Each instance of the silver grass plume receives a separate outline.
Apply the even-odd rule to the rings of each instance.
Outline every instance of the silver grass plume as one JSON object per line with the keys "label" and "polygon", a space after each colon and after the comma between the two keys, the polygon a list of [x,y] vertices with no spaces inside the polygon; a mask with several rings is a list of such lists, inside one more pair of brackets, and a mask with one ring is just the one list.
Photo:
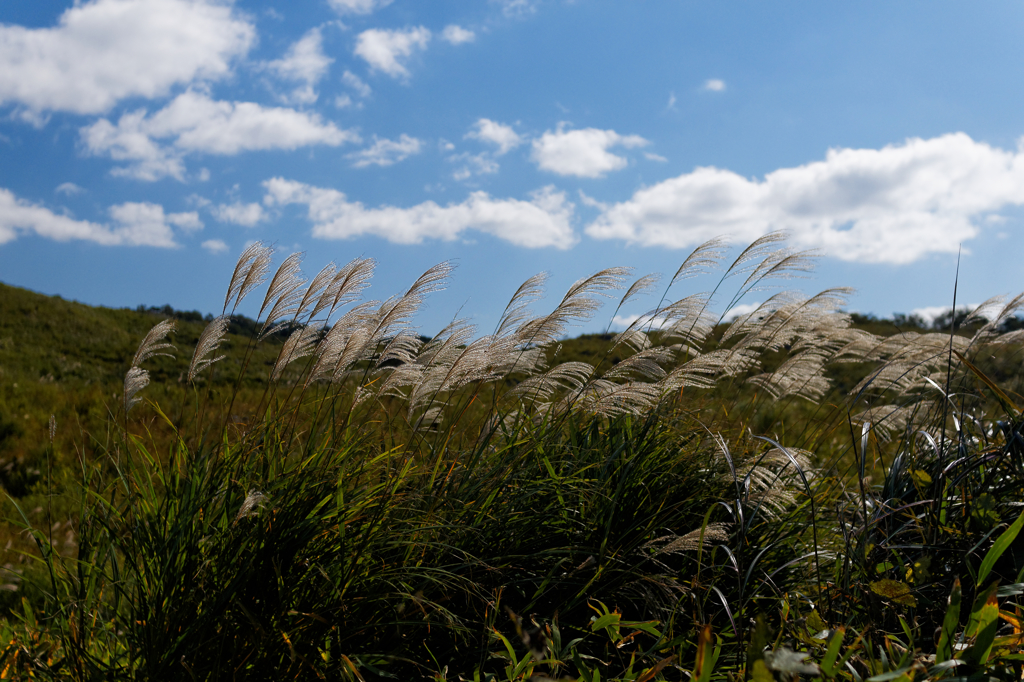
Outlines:
{"label": "silver grass plume", "polygon": [[517,290],[504,310],[494,334],[495,337],[502,337],[509,333],[528,319],[529,305],[543,297],[544,287],[548,277],[547,273],[538,273],[525,281]]}
{"label": "silver grass plume", "polygon": [[230,321],[230,316],[222,315],[215,318],[205,327],[198,340],[188,371],[188,381],[192,382],[201,370],[226,357],[224,354],[214,358],[206,357],[216,351],[226,335]]}
{"label": "silver grass plume", "polygon": [[797,252],[786,249],[779,249],[769,254],[754,267],[740,289],[744,294],[758,289],[761,282],[768,279],[789,279],[805,276],[801,273],[813,272],[814,268],[814,260],[817,256],[816,252],[810,251]]}
{"label": "silver grass plume", "polygon": [[773,245],[784,241],[788,237],[784,231],[773,231],[758,238],[745,248],[729,267],[726,272],[726,277],[747,273],[751,268],[750,261],[761,261],[770,256],[774,249]]}
{"label": "silver grass plume", "polygon": [[312,354],[321,331],[320,327],[316,325],[303,325],[293,331],[283,345],[270,377],[270,381],[278,381],[289,363]]}
{"label": "silver grass plume", "polygon": [[126,413],[141,400],[135,395],[149,384],[149,373],[145,370],[134,366],[129,368],[124,380],[124,408]]}
{"label": "silver grass plume", "polygon": [[602,378],[608,380],[615,379],[638,378],[656,382],[662,380],[667,374],[662,365],[670,363],[675,354],[668,348],[659,346],[640,351],[624,359],[603,374]]}
{"label": "silver grass plume", "polygon": [[656,273],[651,273],[636,280],[627,290],[621,299],[612,314],[606,329],[606,334],[614,322],[616,316],[621,308],[634,298],[650,291],[660,279],[660,274]]}
{"label": "silver grass plume", "polygon": [[[314,303],[318,303],[337,273],[337,266],[332,262],[327,265],[312,279],[296,309],[292,321],[296,322],[311,306],[315,307]],[[307,320],[308,324],[315,316],[315,312],[311,312]]]}
{"label": "silver grass plume", "polygon": [[683,262],[669,283],[669,288],[678,281],[695,277],[701,274],[708,274],[718,268],[721,260],[725,253],[727,245],[723,238],[713,238],[698,246]]}
{"label": "silver grass plume", "polygon": [[224,313],[227,309],[227,304],[234,294],[235,301],[232,307],[232,313],[239,306],[245,297],[264,282],[270,267],[274,248],[263,245],[261,242],[256,242],[245,250],[240,258],[233,275],[226,299]]}
{"label": "silver grass plume", "polygon": [[637,415],[649,410],[656,405],[662,394],[661,387],[656,384],[632,381],[625,383],[616,383],[603,379],[588,383],[580,398],[570,406],[588,413],[611,417],[630,414]]}
{"label": "silver grass plume", "polygon": [[132,363],[132,367],[137,367],[143,362],[151,357],[160,355],[169,357],[173,357],[172,353],[161,352],[165,349],[174,349],[173,344],[162,342],[167,335],[175,330],[175,322],[172,320],[164,320],[153,327],[140,344],[134,357]]}
{"label": "silver grass plume", "polygon": [[699,355],[671,370],[661,382],[663,392],[676,391],[688,386],[700,388],[712,388],[720,378],[736,375],[757,364],[757,352],[751,349],[740,348],[724,349],[719,348]]}
{"label": "silver grass plume", "polygon": [[257,316],[257,321],[267,313],[256,340],[261,340],[278,329],[273,323],[294,313],[301,298],[301,288],[304,282],[300,274],[300,267],[304,254],[299,251],[288,256],[279,267],[269,285],[266,296]]}
{"label": "silver grass plume", "polygon": [[258,513],[258,510],[263,508],[267,498],[266,494],[254,489],[249,491],[240,508],[233,523],[236,523],[240,520]]}
{"label": "silver grass plume", "polygon": [[790,395],[794,395],[815,403],[821,399],[830,387],[830,383],[824,375],[824,368],[829,356],[816,349],[810,349],[792,356],[773,372],[750,377],[747,381],[764,389],[773,399],[778,400]]}
{"label": "silver grass plume", "polygon": [[703,548],[711,547],[713,543],[724,543],[729,541],[728,524],[723,522],[713,522],[708,524],[702,529],[693,530],[681,536],[673,534],[656,538],[644,544],[642,548],[647,549],[656,548],[659,543],[666,543],[656,550],[655,555],[677,553],[700,549],[703,536]]}
{"label": "silver grass plume", "polygon": [[367,258],[358,258],[350,262],[338,270],[332,280],[318,300],[310,316],[314,317],[324,310],[328,310],[328,320],[337,309],[357,300],[372,278],[376,263],[375,259]]}
{"label": "silver grass plume", "polygon": [[419,277],[404,295],[399,298],[387,301],[381,307],[381,317],[373,336],[375,340],[381,340],[394,334],[395,329],[410,326],[413,315],[418,311],[427,295],[445,289],[448,278],[454,269],[452,264],[446,261],[430,268]]}
{"label": "silver grass plume", "polygon": [[173,354],[162,352],[164,349],[173,348],[172,344],[163,342],[164,338],[176,328],[173,320],[164,320],[153,327],[140,344],[124,380],[124,405],[126,414],[139,400],[136,396],[149,382],[149,375],[147,371],[138,367],[141,363],[153,356],[161,355],[171,357]]}
{"label": "silver grass plume", "polygon": [[853,422],[857,424],[868,424],[881,442],[889,442],[892,432],[900,433],[913,421],[914,417],[923,414],[922,405],[918,404],[903,406],[889,404],[872,407],[852,416]]}
{"label": "silver grass plume", "polygon": [[358,362],[371,357],[374,347],[373,338],[369,329],[360,328],[353,331],[347,338],[337,355],[331,374],[331,383],[337,383],[344,379],[347,371]]}
{"label": "silver grass plume", "polygon": [[601,307],[600,297],[607,297],[609,291],[621,288],[622,282],[630,272],[630,268],[614,267],[602,270],[590,276],[576,281],[569,289],[554,311],[542,317],[526,321],[517,329],[517,335],[522,343],[542,346],[557,340],[571,320],[586,321]]}
{"label": "silver grass plume", "polygon": [[[761,512],[773,519],[782,513],[796,501],[796,485],[800,478],[792,462],[783,451],[777,448],[772,448],[747,470],[743,478],[747,496],[747,504],[755,508],[760,506]],[[812,453],[796,448],[785,448],[798,464],[805,477],[809,480],[813,479],[816,473],[811,467]]]}
{"label": "silver grass plume", "polygon": [[252,264],[260,250],[264,248],[262,242],[257,241],[245,248],[239,257],[233,272],[225,299],[224,305],[222,313],[226,313],[228,305],[231,301],[239,292]]}
{"label": "silver grass plume", "polygon": [[691,295],[665,306],[659,314],[664,321],[661,329],[666,340],[681,340],[687,344],[699,347],[713,330],[716,322],[715,317],[707,310],[710,303],[709,295],[705,293],[700,293]]}
{"label": "silver grass plume", "polygon": [[355,338],[356,345],[364,346],[369,338],[368,327],[373,319],[372,309],[378,302],[370,301],[355,307],[340,318],[326,333],[317,346],[314,352],[317,359],[307,378],[306,385],[335,374],[342,355]]}
{"label": "silver grass plume", "polygon": [[574,392],[579,392],[586,384],[594,372],[594,368],[588,363],[571,361],[558,364],[543,374],[530,377],[521,382],[506,392],[505,397],[530,398],[530,401],[536,403],[542,401],[549,400],[559,388],[567,387]]}
{"label": "silver grass plume", "polygon": [[379,355],[375,364],[379,368],[390,362],[402,365],[414,363],[422,343],[418,337],[409,330],[403,329],[388,340]]}

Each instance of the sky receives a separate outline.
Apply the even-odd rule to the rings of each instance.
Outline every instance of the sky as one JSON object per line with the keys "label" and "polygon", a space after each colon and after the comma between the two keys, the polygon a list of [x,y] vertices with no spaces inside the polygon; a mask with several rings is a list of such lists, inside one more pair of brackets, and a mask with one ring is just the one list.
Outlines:
{"label": "sky", "polygon": [[[8,0],[0,4],[0,282],[111,308],[167,305],[219,315],[236,257],[253,240],[275,245],[278,260],[302,250],[306,275],[361,256],[379,262],[369,295],[380,300],[401,292],[431,265],[448,260],[457,266],[448,289],[431,297],[417,324],[428,334],[463,316],[489,332],[519,284],[536,272],[549,272],[548,296],[539,309],[553,307],[573,281],[607,266],[631,266],[636,276],[662,272],[661,290],[583,324],[576,332],[600,331],[653,308],[679,263],[701,242],[722,236],[736,249],[771,231],[785,230],[791,248],[820,254],[813,277],[780,283],[808,294],[837,285],[856,288],[847,309],[877,315],[936,311],[951,304],[958,266],[958,304],[1024,290],[1024,53],[1024,5],[1018,2],[690,2],[679,0],[317,0]],[[671,299],[714,287],[713,277],[676,284]],[[773,292],[754,291],[739,304],[751,307]]]}

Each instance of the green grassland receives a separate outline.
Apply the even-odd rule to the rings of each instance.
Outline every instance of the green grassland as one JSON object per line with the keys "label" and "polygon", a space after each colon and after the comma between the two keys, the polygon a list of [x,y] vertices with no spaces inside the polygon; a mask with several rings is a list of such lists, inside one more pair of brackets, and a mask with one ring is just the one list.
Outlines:
{"label": "green grassland", "polygon": [[796,679],[806,675],[841,680],[1020,679],[1024,656],[1020,598],[1024,591],[1024,442],[1021,298],[951,315],[932,326],[902,315],[886,320],[843,313],[843,292],[776,296],[751,315],[725,325],[707,310],[707,297],[671,298],[675,281],[695,273],[743,293],[808,266],[771,235],[725,265],[717,242],[697,249],[668,283],[652,316],[663,324],[569,339],[572,326],[650,282],[610,269],[575,284],[550,313],[533,313],[539,279],[516,291],[495,333],[481,338],[459,321],[429,337],[408,330],[416,308],[451,275],[446,265],[430,270],[392,300],[362,304],[354,294],[373,265],[363,260],[304,281],[293,257],[271,277],[268,251],[258,244],[239,260],[227,298],[237,300],[269,279],[261,321],[235,317],[226,322],[165,308],[130,310],[95,308],[0,285],[0,479],[5,495],[0,678],[215,680],[219,679],[652,680]]}

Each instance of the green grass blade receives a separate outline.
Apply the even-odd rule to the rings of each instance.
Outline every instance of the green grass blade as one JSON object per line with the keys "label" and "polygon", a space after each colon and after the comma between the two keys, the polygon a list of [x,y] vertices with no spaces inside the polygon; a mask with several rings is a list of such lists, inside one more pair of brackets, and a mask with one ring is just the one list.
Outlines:
{"label": "green grass blade", "polygon": [[939,642],[936,653],[936,663],[942,663],[952,658],[953,639],[958,626],[962,597],[961,583],[958,577],[954,582],[953,588],[949,597],[947,609],[944,618]]}
{"label": "green grass blade", "polygon": [[979,587],[983,584],[997,561],[1010,546],[1016,538],[1024,524],[1024,512],[1022,512],[1018,519],[1011,524],[1008,529],[1000,535],[986,554],[979,569],[978,575],[976,583]]}
{"label": "green grass blade", "polygon": [[820,664],[820,667],[826,677],[832,678],[836,671],[836,663],[843,640],[845,636],[845,628],[838,627],[829,642],[825,655]]}

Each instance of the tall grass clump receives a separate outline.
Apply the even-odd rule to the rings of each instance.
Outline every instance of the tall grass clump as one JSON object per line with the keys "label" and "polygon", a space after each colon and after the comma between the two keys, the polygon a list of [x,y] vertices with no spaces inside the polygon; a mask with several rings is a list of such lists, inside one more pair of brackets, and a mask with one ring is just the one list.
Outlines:
{"label": "tall grass clump", "polygon": [[[440,263],[387,301],[363,300],[376,263],[364,258],[305,279],[297,253],[272,270],[272,250],[258,242],[244,251],[230,278],[223,311],[198,338],[185,378],[188,388],[174,405],[146,402],[147,364],[155,354],[172,352],[170,322],[161,322],[142,340],[125,376],[123,396],[103,458],[80,460],[80,476],[56,492],[76,501],[77,549],[64,552],[24,516],[45,573],[39,595],[5,623],[4,673],[75,679],[609,679],[648,680],[812,674],[857,679],[1013,668],[1022,626],[1007,602],[1019,594],[1024,557],[1016,540],[1024,479],[1020,412],[982,366],[1019,363],[1020,334],[1000,331],[1021,305],[1020,296],[986,318],[992,302],[951,333],[880,337],[852,327],[842,308],[848,289],[832,289],[810,297],[779,290],[752,312],[724,323],[724,314],[748,294],[810,271],[811,255],[788,249],[778,233],[754,242],[731,262],[718,239],[696,248],[661,291],[658,303],[621,333],[602,336],[603,351],[591,362],[561,356],[565,333],[612,302],[615,310],[656,286],[656,278],[612,267],[575,282],[550,312],[536,313],[545,277],[531,277],[515,292],[493,331],[485,335],[458,319],[430,338],[418,335],[412,321],[427,297],[445,287],[453,267]],[[211,391],[230,314],[266,284],[266,290],[244,360],[226,398]],[[255,373],[264,377],[263,397],[236,413],[238,387]],[[279,332],[289,333],[275,362],[254,364],[255,349]],[[680,282],[700,275],[712,281],[708,291],[676,298]],[[174,434],[170,445],[152,436],[155,422]],[[1005,635],[991,609],[1014,629]]]}

